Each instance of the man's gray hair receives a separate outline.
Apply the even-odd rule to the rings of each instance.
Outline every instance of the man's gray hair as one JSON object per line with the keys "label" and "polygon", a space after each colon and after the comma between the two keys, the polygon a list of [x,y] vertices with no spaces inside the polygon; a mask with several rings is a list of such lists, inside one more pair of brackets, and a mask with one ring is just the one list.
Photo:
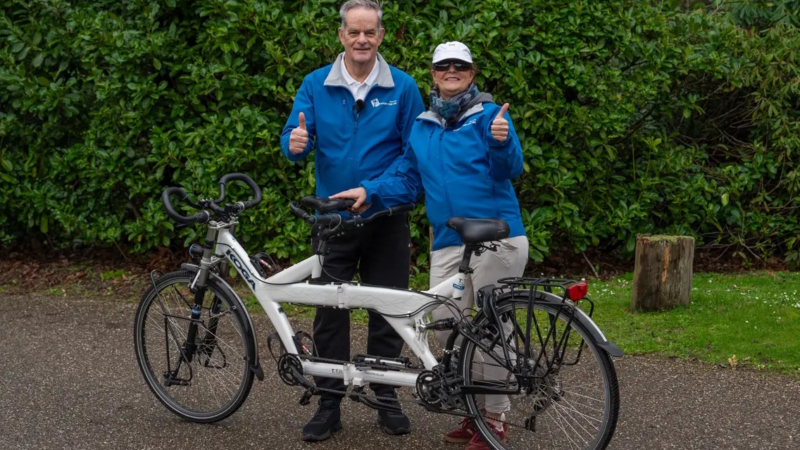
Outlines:
{"label": "man's gray hair", "polygon": [[362,8],[376,11],[378,16],[378,29],[382,28],[382,18],[383,12],[381,6],[375,0],[348,0],[340,7],[341,26],[344,30],[346,26],[346,13],[352,9]]}

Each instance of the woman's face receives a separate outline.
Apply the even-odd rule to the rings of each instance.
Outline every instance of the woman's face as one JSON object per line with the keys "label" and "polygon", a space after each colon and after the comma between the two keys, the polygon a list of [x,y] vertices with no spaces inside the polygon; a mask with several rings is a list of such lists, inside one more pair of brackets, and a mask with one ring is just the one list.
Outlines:
{"label": "woman's face", "polygon": [[446,100],[466,90],[474,78],[475,72],[471,63],[458,60],[446,60],[433,64],[431,71],[434,82],[434,85],[438,87],[441,97]]}

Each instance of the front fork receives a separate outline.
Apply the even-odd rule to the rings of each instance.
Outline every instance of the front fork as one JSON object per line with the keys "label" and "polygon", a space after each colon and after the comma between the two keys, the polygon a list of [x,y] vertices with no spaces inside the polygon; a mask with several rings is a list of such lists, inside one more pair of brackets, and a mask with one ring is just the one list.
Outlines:
{"label": "front fork", "polygon": [[[191,317],[183,354],[187,363],[191,363],[198,346],[196,339],[204,302],[211,262],[211,257],[216,239],[216,230],[209,228],[206,240],[203,247],[204,251],[197,277],[194,282],[195,294],[194,304],[192,306]],[[208,325],[202,338],[200,347],[205,355],[209,358],[213,352],[216,344],[216,336],[218,324],[218,315],[221,309],[221,301],[215,294],[209,308],[210,312]],[[224,282],[228,277],[229,261],[221,260],[219,267],[219,275]],[[233,234],[235,226],[231,226],[231,231]]]}

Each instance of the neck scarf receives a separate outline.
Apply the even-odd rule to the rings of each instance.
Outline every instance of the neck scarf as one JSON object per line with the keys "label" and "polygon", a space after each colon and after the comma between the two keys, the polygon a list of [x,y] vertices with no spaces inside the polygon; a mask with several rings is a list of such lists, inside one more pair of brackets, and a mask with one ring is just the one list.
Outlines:
{"label": "neck scarf", "polygon": [[444,119],[448,125],[456,122],[467,105],[481,93],[475,84],[471,83],[466,90],[445,101],[441,96],[438,88],[434,87],[431,91],[430,96],[430,109]]}

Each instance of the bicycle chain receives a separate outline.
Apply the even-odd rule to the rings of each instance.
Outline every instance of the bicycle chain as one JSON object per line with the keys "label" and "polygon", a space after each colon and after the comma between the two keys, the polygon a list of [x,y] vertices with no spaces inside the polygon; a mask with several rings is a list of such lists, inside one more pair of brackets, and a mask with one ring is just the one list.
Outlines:
{"label": "bicycle chain", "polygon": [[[396,397],[389,397],[373,395],[345,390],[339,390],[320,387],[315,385],[313,389],[318,392],[323,392],[340,395],[346,397],[356,396],[360,398],[375,400],[394,403],[402,406],[410,404],[421,405],[421,400],[403,401]],[[303,356],[303,359],[313,360],[315,362],[322,362],[336,364],[341,364],[345,362],[328,358]],[[505,420],[495,420],[497,422],[511,426],[521,428],[528,429],[527,425]],[[503,367],[499,365],[488,363],[479,363],[475,362],[474,364],[479,364],[498,367]],[[456,413],[455,415],[469,416],[466,411],[462,414]],[[410,369],[413,370],[425,370],[423,369]]]}
{"label": "bicycle chain", "polygon": [[[320,387],[315,385],[313,389],[318,392],[322,392],[340,395],[347,397],[357,396],[357,397],[366,399],[377,400],[394,403],[402,406],[410,404],[421,405],[421,400],[415,400],[411,401],[405,400],[406,401],[401,400],[397,397],[389,397],[372,395],[345,390],[339,390]],[[313,357],[314,361],[340,364],[343,362],[339,360],[317,357]],[[516,423],[515,422],[496,420],[499,422],[511,426],[523,428],[527,428],[525,425]],[[463,414],[456,413],[455,415],[469,416],[465,410]],[[485,363],[477,363],[480,364],[487,364]]]}
{"label": "bicycle chain", "polygon": [[[341,394],[345,396],[352,396],[354,395],[363,398],[383,400],[402,405],[410,403],[407,401],[402,401],[398,398],[392,397],[372,396],[365,394],[331,389],[318,387],[314,387],[317,391],[337,394]],[[496,420],[496,422],[519,428],[527,428],[526,425],[504,420]],[[460,415],[458,416],[468,417],[468,414],[465,410],[463,414],[456,413],[453,415]],[[417,401],[413,401],[412,404],[419,405],[421,404]]]}
{"label": "bicycle chain", "polygon": [[[346,390],[338,390],[320,387],[315,384],[314,389],[317,391],[338,394],[344,396],[357,396],[361,398],[381,400],[401,404],[404,403],[395,397],[371,396],[367,394],[359,393]],[[311,357],[303,355],[297,355],[299,358],[308,360],[314,362],[321,362],[335,364],[354,364],[351,362],[347,363],[343,361],[334,359],[318,357]],[[423,369],[417,369],[413,368],[409,370],[425,370]]]}

